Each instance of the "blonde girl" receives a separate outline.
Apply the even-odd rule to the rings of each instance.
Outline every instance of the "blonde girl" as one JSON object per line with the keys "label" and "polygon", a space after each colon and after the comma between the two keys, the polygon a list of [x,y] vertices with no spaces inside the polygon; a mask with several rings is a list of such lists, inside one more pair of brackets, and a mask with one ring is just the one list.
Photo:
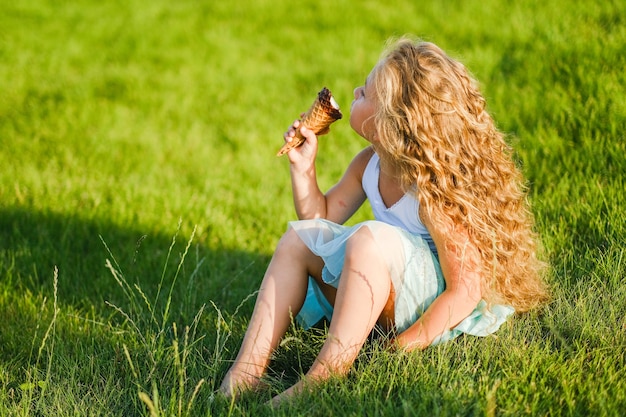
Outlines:
{"label": "blonde girl", "polygon": [[[223,382],[220,391],[229,396],[258,385],[273,352],[295,316],[307,328],[325,316],[330,320],[327,339],[304,379],[273,399],[277,402],[302,390],[305,384],[347,373],[375,324],[394,334],[394,345],[405,350],[422,349],[464,333],[479,336],[493,334],[513,311],[525,312],[541,304],[548,297],[540,272],[542,264],[537,260],[535,240],[522,177],[511,158],[511,151],[485,108],[485,101],[465,67],[433,44],[404,38],[393,44],[370,73],[364,85],[355,89],[349,125],[371,145],[357,154],[338,183],[324,194],[318,187],[315,168],[317,137],[303,126],[304,145],[288,152],[295,209],[300,221],[292,222],[279,243],[260,287],[255,307],[238,355]],[[375,219],[349,227],[343,225],[367,199],[371,204]],[[289,142],[301,124],[296,120],[284,135]]]}

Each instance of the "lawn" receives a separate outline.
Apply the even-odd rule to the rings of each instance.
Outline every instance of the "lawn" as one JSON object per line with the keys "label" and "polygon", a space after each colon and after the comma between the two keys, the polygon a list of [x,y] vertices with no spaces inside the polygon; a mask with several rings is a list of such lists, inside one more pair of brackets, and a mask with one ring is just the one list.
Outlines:
{"label": "lawn", "polygon": [[[415,2],[250,0],[238,2],[140,0],[88,1],[19,0],[0,4],[0,388],[0,416],[389,415],[621,415],[626,408],[626,219],[622,206],[626,200],[626,2],[548,0]],[[354,87],[361,85],[389,38],[409,33],[436,43],[467,66],[479,81],[492,114],[508,137],[525,175],[554,300],[542,311],[514,318],[490,338],[465,337],[414,354],[393,354],[369,342],[348,378],[332,380],[276,410],[264,403],[306,371],[323,340],[323,330],[305,332],[295,326],[273,360],[268,389],[231,403],[214,394],[243,337],[258,285],[278,239],[294,216],[287,159],[275,157],[285,130],[324,85],[331,89],[347,117]],[[348,162],[365,144],[342,119],[321,139],[317,169],[322,190],[339,179]],[[372,215],[366,206],[348,222],[355,223]]]}

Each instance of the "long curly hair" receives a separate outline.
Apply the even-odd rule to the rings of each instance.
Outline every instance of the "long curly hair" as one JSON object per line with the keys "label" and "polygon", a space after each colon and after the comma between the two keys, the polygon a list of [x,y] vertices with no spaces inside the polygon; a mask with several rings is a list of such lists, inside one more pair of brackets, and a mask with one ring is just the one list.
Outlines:
{"label": "long curly hair", "polygon": [[533,230],[533,219],[528,204],[524,179],[513,160],[512,151],[486,109],[486,102],[466,68],[432,43],[417,41],[406,37],[398,40],[386,51],[367,81],[374,84],[378,104],[375,116],[375,126],[382,151],[377,149],[381,157],[398,168],[401,184],[406,191],[415,190],[422,209],[436,227],[453,227],[464,232],[469,242],[446,242],[457,246],[462,254],[462,245],[470,243],[480,255],[481,291],[488,303],[502,303],[513,306],[518,312],[524,312],[540,305],[548,299],[547,287],[543,279],[544,263],[537,258],[537,238]]}

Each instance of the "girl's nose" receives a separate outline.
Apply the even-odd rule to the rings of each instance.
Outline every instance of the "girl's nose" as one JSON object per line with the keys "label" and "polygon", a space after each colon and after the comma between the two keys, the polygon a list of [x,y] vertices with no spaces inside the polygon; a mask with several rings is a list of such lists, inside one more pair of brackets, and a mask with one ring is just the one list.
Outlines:
{"label": "girl's nose", "polygon": [[355,100],[356,99],[358,98],[359,90],[362,87],[356,87],[353,92]]}

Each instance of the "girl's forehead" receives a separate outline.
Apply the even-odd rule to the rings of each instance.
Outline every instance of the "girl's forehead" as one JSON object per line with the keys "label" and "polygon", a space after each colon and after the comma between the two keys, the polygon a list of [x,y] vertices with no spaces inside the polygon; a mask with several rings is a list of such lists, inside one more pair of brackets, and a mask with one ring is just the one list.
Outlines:
{"label": "girl's forehead", "polygon": [[364,87],[367,89],[367,88],[372,86],[374,85],[375,69],[373,69],[367,76],[365,79]]}
{"label": "girl's forehead", "polygon": [[375,75],[373,71],[366,77],[364,87],[366,91],[372,91],[375,87],[376,82],[375,81]]}
{"label": "girl's forehead", "polygon": [[384,74],[384,67],[383,69],[384,62],[382,61],[376,64],[367,76],[365,82],[365,87],[374,87],[380,79],[382,70]]}

